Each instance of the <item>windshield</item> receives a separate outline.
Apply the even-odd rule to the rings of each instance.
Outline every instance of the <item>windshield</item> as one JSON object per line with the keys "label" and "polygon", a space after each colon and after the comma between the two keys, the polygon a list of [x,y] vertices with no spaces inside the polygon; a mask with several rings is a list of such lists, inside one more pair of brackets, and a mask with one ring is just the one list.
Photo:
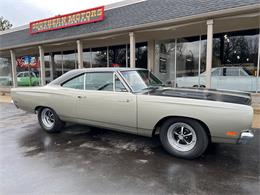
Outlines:
{"label": "windshield", "polygon": [[151,73],[147,70],[130,70],[128,71],[121,71],[121,73],[129,84],[135,93],[146,89],[152,89],[163,85],[163,83]]}

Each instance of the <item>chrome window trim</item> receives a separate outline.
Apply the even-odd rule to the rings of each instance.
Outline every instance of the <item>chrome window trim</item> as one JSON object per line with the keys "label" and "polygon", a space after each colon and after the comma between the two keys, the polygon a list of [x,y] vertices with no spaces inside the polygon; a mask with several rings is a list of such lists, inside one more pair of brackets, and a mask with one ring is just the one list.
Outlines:
{"label": "chrome window trim", "polygon": [[84,92],[86,89],[86,73],[84,73]]}
{"label": "chrome window trim", "polygon": [[120,71],[115,71],[114,73],[116,77],[117,75],[117,79],[118,77],[120,81],[123,85],[127,91],[127,92],[131,92],[131,89],[128,85],[128,84],[120,73]]}
{"label": "chrome window trim", "polygon": [[[130,84],[128,82],[124,77],[121,72],[128,71],[137,71],[135,70],[120,70],[118,71],[117,71],[120,76],[121,76],[122,80],[124,80],[124,81],[127,85],[129,89],[130,89],[132,93],[135,93],[137,91],[134,91]],[[152,76],[156,77],[164,86],[164,82],[162,82],[159,78],[154,75]],[[149,75],[150,78],[150,75],[153,74],[148,70],[150,74]]]}
{"label": "chrome window trim", "polygon": [[133,93],[133,90],[129,83],[128,83],[124,77],[121,73],[121,71],[117,71],[117,73],[120,77],[118,78],[120,79],[124,82],[121,82],[124,84],[127,89],[128,90],[130,90],[128,91]]}
{"label": "chrome window trim", "polygon": [[115,93],[115,72],[113,72],[113,90]]}

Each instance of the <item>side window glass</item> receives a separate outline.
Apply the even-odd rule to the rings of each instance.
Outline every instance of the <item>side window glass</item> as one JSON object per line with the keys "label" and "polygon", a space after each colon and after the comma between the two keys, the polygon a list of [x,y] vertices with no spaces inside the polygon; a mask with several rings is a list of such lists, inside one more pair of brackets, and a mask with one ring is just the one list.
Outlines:
{"label": "side window glass", "polygon": [[248,76],[246,72],[241,68],[239,69],[240,75],[241,76]]}
{"label": "side window glass", "polygon": [[116,75],[115,77],[115,91],[118,92],[127,92],[127,90],[124,86],[120,80]]}
{"label": "side window glass", "polygon": [[19,73],[17,77],[23,77],[23,73]]}
{"label": "side window glass", "polygon": [[239,69],[235,68],[227,68],[226,71],[226,76],[239,76]]}
{"label": "side window glass", "polygon": [[81,75],[70,80],[64,83],[62,86],[68,88],[79,89],[83,90],[84,88],[84,74]]}
{"label": "side window glass", "polygon": [[88,90],[113,91],[113,73],[111,72],[94,72],[92,73],[87,73],[86,76],[86,88],[84,89]]}
{"label": "side window glass", "polygon": [[31,76],[34,77],[36,77],[36,74],[33,72],[31,72]]}
{"label": "side window glass", "polygon": [[218,69],[220,68],[216,69],[212,72],[212,76],[220,76],[220,69]]}

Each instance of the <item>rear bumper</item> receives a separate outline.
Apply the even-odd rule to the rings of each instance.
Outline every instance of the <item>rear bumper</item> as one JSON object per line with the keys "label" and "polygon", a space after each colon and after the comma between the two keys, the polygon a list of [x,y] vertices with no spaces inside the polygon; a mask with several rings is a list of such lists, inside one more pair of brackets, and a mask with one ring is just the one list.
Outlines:
{"label": "rear bumper", "polygon": [[247,130],[242,131],[239,138],[237,143],[240,144],[246,144],[250,142],[254,137],[254,134],[252,130],[249,129]]}

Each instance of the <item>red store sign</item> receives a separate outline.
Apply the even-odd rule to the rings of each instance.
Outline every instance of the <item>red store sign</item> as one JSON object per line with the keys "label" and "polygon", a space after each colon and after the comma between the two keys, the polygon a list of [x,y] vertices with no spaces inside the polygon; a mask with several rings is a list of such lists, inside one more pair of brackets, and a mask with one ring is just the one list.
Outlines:
{"label": "red store sign", "polygon": [[77,12],[71,13],[72,14],[61,15],[54,17],[46,19],[35,21],[30,23],[30,33],[33,34],[64,28],[75,26],[83,24],[92,23],[104,20],[104,6],[100,6],[102,7],[98,7]]}

